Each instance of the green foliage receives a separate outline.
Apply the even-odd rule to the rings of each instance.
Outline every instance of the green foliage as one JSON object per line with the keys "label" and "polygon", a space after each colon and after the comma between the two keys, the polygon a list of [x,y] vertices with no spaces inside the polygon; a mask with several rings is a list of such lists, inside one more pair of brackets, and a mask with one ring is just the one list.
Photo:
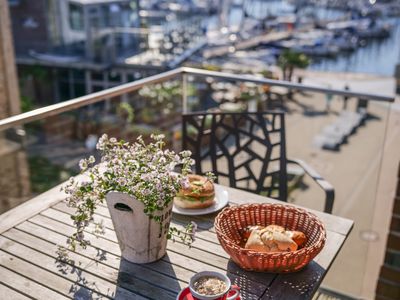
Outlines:
{"label": "green foliage", "polygon": [[274,76],[273,72],[269,70],[265,70],[267,69],[263,70],[259,73],[265,78],[267,78],[272,79]]}
{"label": "green foliage", "polygon": [[118,114],[121,114],[119,115],[125,114],[126,116],[126,120],[128,123],[132,123],[134,119],[135,114],[134,113],[134,109],[129,103],[123,102],[121,103],[120,103],[117,109]]}
{"label": "green foliage", "polygon": [[23,113],[26,112],[31,111],[33,108],[33,102],[31,98],[27,96],[23,95],[21,97],[21,101],[20,106],[21,104],[21,110]]}
{"label": "green foliage", "polygon": [[290,50],[286,50],[284,51],[283,51],[278,60],[278,64],[282,69],[284,80],[292,81],[291,80],[294,68],[305,68],[310,64],[310,60],[309,59],[305,54],[297,52]]}
{"label": "green foliage", "polygon": [[223,69],[220,66],[216,65],[208,64],[204,64],[203,67],[203,69],[210,71],[220,71]]}
{"label": "green foliage", "polygon": [[24,78],[30,76],[31,76],[37,80],[42,81],[44,81],[43,82],[48,80],[50,76],[48,70],[44,67],[36,65],[32,65],[34,66],[26,66],[18,73],[20,73],[22,78]]}
{"label": "green foliage", "polygon": [[30,175],[31,184],[31,188],[34,193],[42,193],[52,188],[58,184],[64,181],[70,177],[76,174],[69,170],[63,168],[59,166],[52,164],[47,158],[39,156],[33,156],[28,159]]}
{"label": "green foliage", "polygon": [[310,60],[309,59],[305,54],[294,51],[288,49],[283,51],[279,57],[278,61],[278,65],[282,68],[290,67],[299,68],[306,68],[310,64]]}

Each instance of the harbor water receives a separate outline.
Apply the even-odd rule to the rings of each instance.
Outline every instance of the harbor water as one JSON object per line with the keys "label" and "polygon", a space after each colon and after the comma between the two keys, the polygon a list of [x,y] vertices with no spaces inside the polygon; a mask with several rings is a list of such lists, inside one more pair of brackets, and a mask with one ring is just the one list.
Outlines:
{"label": "harbor water", "polygon": [[[385,76],[393,76],[396,64],[400,62],[400,18],[384,19],[393,26],[389,37],[380,39],[372,39],[366,40],[355,50],[351,52],[342,52],[333,58],[313,58],[311,63],[308,69],[322,71],[364,73],[375,74]],[[230,12],[229,21],[230,26],[240,23],[245,11],[248,17],[260,20],[264,19],[270,16],[283,15],[289,15],[294,13],[311,14],[320,20],[333,20],[341,17],[349,12],[340,10],[321,7],[305,7],[298,9],[286,1],[282,0],[263,1],[257,0],[252,1],[245,1],[243,7],[239,6],[235,6]]]}
{"label": "harbor water", "polygon": [[317,60],[314,59],[309,68],[314,70],[363,73],[368,73],[389,76],[393,76],[394,74],[396,64],[400,62],[400,19],[393,20],[393,26],[391,34],[388,38],[383,39],[366,41],[366,45],[364,47],[360,47],[353,52],[348,54],[344,53],[340,53],[336,58],[328,58]]}

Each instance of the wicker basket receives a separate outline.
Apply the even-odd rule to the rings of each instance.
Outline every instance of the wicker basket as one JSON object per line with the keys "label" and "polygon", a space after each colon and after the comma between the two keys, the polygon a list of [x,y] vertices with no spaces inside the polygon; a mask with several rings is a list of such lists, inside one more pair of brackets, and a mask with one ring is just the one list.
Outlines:
{"label": "wicker basket", "polygon": [[[215,223],[215,228],[219,241],[226,252],[231,256],[232,260],[242,268],[246,270],[254,271],[279,273],[294,272],[298,271],[308,264],[322,249],[326,240],[326,234],[324,226],[320,220],[314,215],[302,209],[287,205],[286,204],[247,204],[225,208],[216,218]],[[266,253],[258,252],[241,247],[242,238],[240,232],[249,225],[257,225],[266,226],[271,224],[275,224],[283,226],[287,230],[295,230],[302,231],[307,237],[306,245],[302,248],[295,251]]]}

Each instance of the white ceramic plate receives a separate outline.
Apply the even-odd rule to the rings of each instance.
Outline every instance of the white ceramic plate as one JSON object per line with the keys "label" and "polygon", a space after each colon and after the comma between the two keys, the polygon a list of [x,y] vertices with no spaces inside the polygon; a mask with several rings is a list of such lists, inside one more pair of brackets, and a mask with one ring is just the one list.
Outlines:
{"label": "white ceramic plate", "polygon": [[215,185],[215,199],[214,204],[209,207],[200,209],[186,209],[178,207],[174,204],[172,209],[173,213],[184,215],[204,215],[216,212],[220,210],[228,204],[228,192],[223,187]]}

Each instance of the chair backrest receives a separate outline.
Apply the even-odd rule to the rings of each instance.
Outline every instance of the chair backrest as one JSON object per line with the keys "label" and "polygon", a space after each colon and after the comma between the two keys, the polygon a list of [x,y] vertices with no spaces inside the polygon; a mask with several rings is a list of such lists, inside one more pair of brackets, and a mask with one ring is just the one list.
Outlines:
{"label": "chair backrest", "polygon": [[287,197],[287,182],[284,114],[280,112],[247,112],[243,113],[192,113],[183,115],[182,148],[192,151],[192,156],[195,161],[196,173],[202,174],[211,170],[216,176],[216,182],[222,184],[286,201]]}

